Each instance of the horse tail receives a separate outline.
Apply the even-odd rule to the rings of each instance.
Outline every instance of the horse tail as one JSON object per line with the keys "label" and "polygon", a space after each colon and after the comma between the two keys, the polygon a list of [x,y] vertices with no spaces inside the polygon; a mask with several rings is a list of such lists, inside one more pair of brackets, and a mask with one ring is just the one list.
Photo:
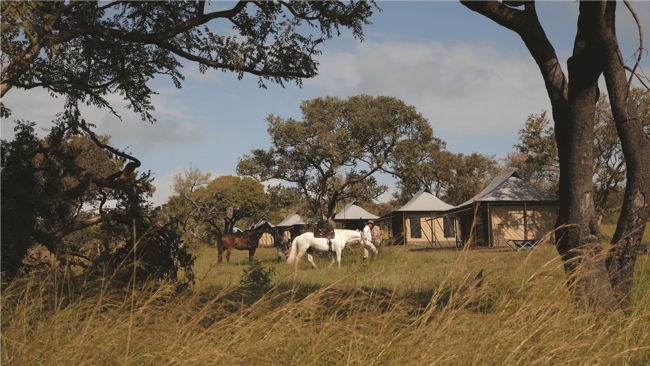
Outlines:
{"label": "horse tail", "polygon": [[298,237],[294,238],[291,244],[289,255],[287,261],[287,262],[289,265],[293,265],[297,255],[298,248],[297,241]]}

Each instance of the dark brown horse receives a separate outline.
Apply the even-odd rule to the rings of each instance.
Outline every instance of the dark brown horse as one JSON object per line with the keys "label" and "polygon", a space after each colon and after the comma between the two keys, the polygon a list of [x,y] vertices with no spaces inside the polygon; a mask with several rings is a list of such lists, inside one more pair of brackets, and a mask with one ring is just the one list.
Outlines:
{"label": "dark brown horse", "polygon": [[251,230],[247,230],[240,234],[226,233],[221,236],[217,242],[218,246],[218,262],[222,262],[222,257],[224,250],[226,253],[226,259],[229,264],[229,261],[232,249],[243,250],[249,250],[249,260],[251,263],[256,250],[259,244],[259,240],[266,230],[262,228]]}

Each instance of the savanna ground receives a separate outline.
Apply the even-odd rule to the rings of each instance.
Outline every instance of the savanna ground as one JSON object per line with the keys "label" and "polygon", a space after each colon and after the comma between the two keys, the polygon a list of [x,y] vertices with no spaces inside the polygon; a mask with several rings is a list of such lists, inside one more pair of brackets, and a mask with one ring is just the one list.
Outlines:
{"label": "savanna ground", "polygon": [[[650,365],[650,261],[647,255],[639,256],[631,307],[610,314],[573,302],[567,293],[563,268],[552,246],[547,245],[530,252],[502,250],[427,250],[423,248],[383,247],[372,266],[362,262],[359,246],[345,250],[342,269],[327,268],[328,257],[316,258],[321,269],[310,270],[304,257],[297,275],[284,263],[276,263],[274,249],[261,247],[256,255],[258,266],[248,266],[246,252],[234,252],[230,264],[216,264],[216,248],[204,247],[197,251],[196,282],[192,288],[180,289],[165,283],[150,283],[136,290],[113,288],[71,279],[62,272],[48,272],[5,286],[2,296],[2,363],[20,365],[45,364],[90,364],[267,365],[356,364],[360,365],[481,364],[607,364]],[[484,276],[480,288],[471,284],[481,268]],[[612,229],[604,227],[606,237]]]}

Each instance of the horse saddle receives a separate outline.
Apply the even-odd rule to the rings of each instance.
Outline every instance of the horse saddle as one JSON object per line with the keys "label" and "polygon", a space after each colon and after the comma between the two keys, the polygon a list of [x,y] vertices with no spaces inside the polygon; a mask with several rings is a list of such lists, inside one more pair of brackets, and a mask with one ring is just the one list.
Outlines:
{"label": "horse saddle", "polygon": [[332,239],[335,237],[335,233],[333,229],[327,229],[323,230],[319,229],[316,229],[314,232],[314,237],[317,238],[321,238]]}

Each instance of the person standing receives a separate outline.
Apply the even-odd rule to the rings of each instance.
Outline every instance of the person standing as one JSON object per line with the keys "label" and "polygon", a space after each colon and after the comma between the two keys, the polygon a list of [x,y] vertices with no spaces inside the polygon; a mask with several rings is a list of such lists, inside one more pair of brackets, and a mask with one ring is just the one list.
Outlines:
{"label": "person standing", "polygon": [[368,257],[369,249],[372,253],[371,261],[372,259],[373,261],[378,252],[375,246],[372,241],[372,231],[374,224],[373,220],[368,220],[362,231],[361,238],[362,245],[364,246],[363,258],[364,262]]}

